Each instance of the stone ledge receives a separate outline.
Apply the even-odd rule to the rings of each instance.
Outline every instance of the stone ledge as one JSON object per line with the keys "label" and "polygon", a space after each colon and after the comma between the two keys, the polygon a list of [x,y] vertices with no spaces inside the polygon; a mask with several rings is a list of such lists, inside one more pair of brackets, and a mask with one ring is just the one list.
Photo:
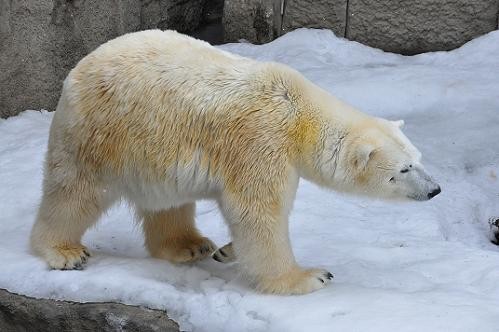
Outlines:
{"label": "stone ledge", "polygon": [[4,289],[0,289],[0,331],[11,332],[31,331],[44,332],[63,331],[67,332],[86,331],[102,331],[106,332],[117,331],[138,331],[143,332],[156,331],[167,332],[180,331],[177,323],[170,319],[164,311],[150,309],[142,307],[107,302],[101,303],[81,303],[33,298],[11,293]]}

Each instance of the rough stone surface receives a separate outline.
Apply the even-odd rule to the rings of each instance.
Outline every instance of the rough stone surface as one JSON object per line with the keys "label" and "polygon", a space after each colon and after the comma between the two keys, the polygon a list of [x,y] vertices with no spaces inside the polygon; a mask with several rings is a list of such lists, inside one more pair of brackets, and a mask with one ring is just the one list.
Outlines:
{"label": "rough stone surface", "polygon": [[108,40],[125,33],[149,28],[174,29],[183,32],[193,31],[199,25],[205,0],[152,0],[146,1],[128,0],[0,0],[0,118],[14,115],[28,108],[54,110],[58,99],[63,80],[71,68],[84,56],[101,44]]}
{"label": "rough stone surface", "polygon": [[234,42],[243,39],[247,40],[253,43],[264,43],[272,41],[277,36],[274,25],[275,17],[274,12],[274,3],[270,0],[225,0],[224,5],[223,23],[224,29],[224,40],[227,42]]}
{"label": "rough stone surface", "polygon": [[[171,28],[183,32],[194,32],[195,36],[216,43],[222,42],[220,16],[223,0],[8,0],[0,0],[0,118],[14,115],[28,108],[54,110],[59,96],[63,79],[78,60],[102,43],[124,33],[151,28]],[[475,37],[498,28],[499,0],[333,0],[224,0],[223,29],[224,40],[228,42],[244,39],[254,43],[265,43],[292,29],[300,27],[330,28],[338,35],[389,51],[406,54],[455,48]],[[201,29],[197,29],[200,23],[206,25]]]}
{"label": "rough stone surface", "polygon": [[11,293],[0,288],[0,331],[17,332],[31,331],[44,332],[63,331],[67,332],[92,331],[112,332],[117,331],[139,331],[143,332],[156,331],[167,332],[179,331],[179,326],[162,311],[115,303],[80,303],[31,298]]}
{"label": "rough stone surface", "polygon": [[388,51],[405,54],[414,54],[428,51],[445,50],[453,49],[478,36],[496,29],[499,4],[498,0],[401,0],[397,1],[387,0],[349,0],[346,38]]}
{"label": "rough stone surface", "polygon": [[449,50],[457,47],[478,36],[499,28],[499,0],[369,0],[225,0],[224,18],[225,40],[230,41],[245,39],[253,43],[264,43],[296,28],[306,27],[331,29],[337,35],[388,51],[405,54],[414,54],[428,51]]}
{"label": "rough stone surface", "polygon": [[326,28],[331,30],[338,36],[345,36],[346,22],[347,1],[345,0],[336,1],[328,0],[287,0],[285,3],[281,34],[301,27],[314,28]]}

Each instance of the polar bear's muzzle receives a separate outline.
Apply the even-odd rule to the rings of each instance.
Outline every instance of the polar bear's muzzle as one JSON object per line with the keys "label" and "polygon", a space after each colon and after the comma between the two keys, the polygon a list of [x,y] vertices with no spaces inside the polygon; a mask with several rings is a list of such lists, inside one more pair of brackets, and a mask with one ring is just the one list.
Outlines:
{"label": "polar bear's muzzle", "polygon": [[415,200],[422,201],[429,200],[438,195],[441,191],[440,186],[425,172],[423,168],[417,168],[408,174],[407,183],[409,191],[408,197]]}

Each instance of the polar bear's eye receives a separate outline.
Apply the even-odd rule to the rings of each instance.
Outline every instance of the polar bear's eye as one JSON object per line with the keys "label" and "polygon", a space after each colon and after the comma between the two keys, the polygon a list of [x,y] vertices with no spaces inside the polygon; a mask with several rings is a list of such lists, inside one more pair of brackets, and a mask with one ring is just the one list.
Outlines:
{"label": "polar bear's eye", "polygon": [[392,176],[389,180],[389,182],[394,183],[395,182],[395,178],[393,177]]}

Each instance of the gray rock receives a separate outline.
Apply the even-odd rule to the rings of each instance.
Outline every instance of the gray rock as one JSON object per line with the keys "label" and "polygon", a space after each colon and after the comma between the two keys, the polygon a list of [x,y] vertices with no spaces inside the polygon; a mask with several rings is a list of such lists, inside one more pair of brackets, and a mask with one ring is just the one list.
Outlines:
{"label": "gray rock", "polygon": [[54,106],[57,99],[53,94],[59,86],[53,67],[50,49],[52,48],[48,41],[53,39],[54,31],[46,28],[51,24],[52,1],[16,1],[0,0],[0,15],[1,19],[0,30],[0,116],[5,117],[15,114],[27,108],[38,108]]}
{"label": "gray rock", "polygon": [[167,332],[179,331],[179,325],[169,318],[165,312],[161,311],[115,303],[80,303],[31,298],[11,293],[0,288],[0,331],[13,332],[30,331],[44,332],[63,331],[67,332],[92,331],[138,331],[143,332],[156,331]]}
{"label": "gray rock", "polygon": [[499,4],[497,0],[401,0],[397,1],[387,0],[349,0],[346,38],[388,51],[405,54],[414,54],[428,51],[445,50],[453,49],[478,36],[496,29]]}
{"label": "gray rock", "polygon": [[384,0],[225,0],[224,16],[225,41],[234,41],[245,39],[254,43],[264,43],[296,28],[306,27],[331,29],[337,35],[388,51],[405,54],[414,54],[428,51],[449,50],[460,46],[472,39],[483,34],[499,28],[499,0],[402,0],[398,1]]}
{"label": "gray rock", "polygon": [[151,0],[147,1],[127,0],[26,0],[20,1],[0,0],[0,118],[14,115],[26,109],[41,109],[54,110],[58,99],[63,80],[71,68],[84,56],[104,42],[127,32],[151,28],[174,29],[184,32],[194,30],[200,23],[205,0]]}
{"label": "gray rock", "polygon": [[[130,0],[0,0],[0,118],[14,115],[28,108],[54,110],[59,96],[62,81],[78,60],[102,43],[124,33],[151,28],[171,28],[183,32],[193,32],[203,20],[208,26],[204,29],[196,30],[195,35],[217,43],[221,42],[219,16],[222,0],[150,0],[146,1]],[[302,26],[331,29],[338,35],[388,51],[407,54],[455,48],[475,37],[498,28],[499,0],[402,0],[398,1],[382,0],[225,0],[223,19],[224,41],[235,41],[245,39],[254,43],[263,43],[271,41],[283,33]]]}
{"label": "gray rock", "polygon": [[287,0],[285,3],[284,14],[282,24],[282,33],[285,33],[297,28],[303,27],[312,28],[326,28],[331,30],[338,36],[345,36],[346,22],[347,1],[317,0]]}
{"label": "gray rock", "polygon": [[259,44],[269,42],[277,37],[277,33],[275,23],[277,19],[275,13],[277,13],[274,7],[278,5],[280,9],[280,1],[270,0],[225,0],[224,5],[223,21],[224,33],[224,40],[227,42],[234,42],[242,39]]}

